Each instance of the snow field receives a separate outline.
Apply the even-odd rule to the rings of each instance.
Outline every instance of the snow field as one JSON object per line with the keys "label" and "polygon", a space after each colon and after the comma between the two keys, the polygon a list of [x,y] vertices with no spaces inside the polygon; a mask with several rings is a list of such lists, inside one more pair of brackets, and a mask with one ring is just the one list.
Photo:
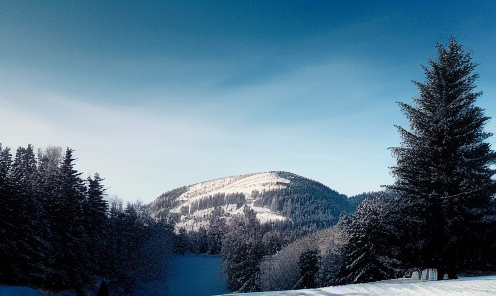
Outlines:
{"label": "snow field", "polygon": [[290,296],[321,295],[332,296],[330,295],[379,296],[415,295],[430,296],[483,296],[496,295],[496,276],[484,276],[482,277],[467,277],[456,280],[430,281],[426,281],[407,279],[396,279],[377,282],[339,286],[328,287],[316,289],[281,291],[260,292],[254,293],[230,294],[228,295],[265,296],[276,296],[286,295]]}

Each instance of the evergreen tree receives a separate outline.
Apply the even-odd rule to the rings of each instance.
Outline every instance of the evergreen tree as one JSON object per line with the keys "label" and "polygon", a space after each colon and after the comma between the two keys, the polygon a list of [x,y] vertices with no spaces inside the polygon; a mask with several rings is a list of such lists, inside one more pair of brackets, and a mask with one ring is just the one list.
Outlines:
{"label": "evergreen tree", "polygon": [[48,282],[50,286],[46,288],[56,291],[73,287],[78,295],[82,295],[84,286],[93,280],[94,274],[91,273],[91,259],[89,251],[92,242],[85,224],[84,217],[84,204],[86,197],[86,188],[83,181],[80,177],[81,173],[74,169],[73,149],[67,148],[66,153],[61,162],[58,176],[56,184],[57,186],[56,194],[51,197],[50,205],[50,217],[52,249],[53,253],[51,253],[52,258],[50,266],[53,270],[52,277]]}
{"label": "evergreen tree", "polygon": [[300,276],[300,280],[298,284],[297,283],[297,288],[305,289],[312,288],[316,288],[317,286],[315,280],[315,276],[319,270],[319,266],[321,258],[318,250],[311,250],[304,252],[300,255],[299,260]]}
{"label": "evergreen tree", "polygon": [[41,203],[43,211],[43,215],[41,221],[42,224],[39,232],[45,243],[45,255],[43,258],[43,263],[45,271],[45,280],[39,285],[48,288],[51,286],[46,284],[53,276],[53,274],[58,274],[57,269],[53,269],[54,265],[55,255],[59,253],[57,247],[59,237],[55,235],[52,231],[59,220],[55,216],[57,212],[56,209],[58,202],[59,190],[60,166],[62,159],[62,147],[46,147],[45,151],[38,149],[38,170],[37,181],[38,197]]}
{"label": "evergreen tree", "polygon": [[12,164],[12,156],[8,147],[2,149],[0,144],[0,200],[2,205],[0,208],[0,252],[2,254],[2,260],[0,260],[0,282],[4,284],[15,284],[15,265],[18,259],[15,253],[15,245],[14,234],[15,236],[17,226],[15,222],[17,220],[16,213],[16,207],[18,206],[16,202],[9,174]]}
{"label": "evergreen tree", "polygon": [[32,145],[30,143],[27,148],[19,147],[16,152],[16,156],[8,174],[8,180],[9,196],[10,202],[13,206],[10,210],[10,218],[9,222],[14,228],[13,232],[7,234],[12,245],[11,254],[15,261],[10,272],[11,278],[16,284],[39,283],[43,280],[43,265],[42,260],[44,253],[45,244],[40,236],[41,232],[43,209],[37,194],[37,164]]}
{"label": "evergreen tree", "polygon": [[186,254],[186,253],[189,249],[190,245],[189,238],[187,232],[184,228],[180,228],[182,229],[179,229],[179,233],[175,236],[174,243],[174,253],[182,255]]}
{"label": "evergreen tree", "polygon": [[220,218],[223,214],[221,207],[216,207],[212,212],[209,218],[209,227],[207,231],[207,254],[220,254],[222,246],[222,239],[224,232],[225,224],[225,220]]}
{"label": "evergreen tree", "polygon": [[410,131],[398,126],[402,141],[400,147],[390,148],[398,163],[391,170],[396,182],[390,187],[401,195],[400,203],[404,219],[410,222],[406,224],[403,240],[409,242],[404,251],[403,259],[409,267],[437,268],[440,278],[446,272],[450,278],[456,278],[456,273],[461,270],[484,268],[482,259],[487,254],[488,236],[487,231],[494,227],[494,208],[490,206],[496,190],[496,181],[490,178],[496,173],[489,165],[496,163],[496,154],[485,141],[493,135],[482,130],[489,117],[484,116],[484,110],[474,105],[475,101],[483,93],[474,91],[478,75],[473,73],[477,65],[472,62],[472,52],[465,53],[462,47],[455,38],[451,38],[446,46],[437,44],[437,59],[429,61],[430,68],[424,67],[426,83],[414,82],[420,90],[420,98],[414,98],[414,106],[399,102],[400,108],[410,122]]}
{"label": "evergreen tree", "polygon": [[120,209],[115,205],[111,208],[110,213],[108,245],[106,249],[108,253],[106,262],[108,283],[110,290],[117,290],[123,293],[128,294],[134,291],[136,284],[135,278],[136,276],[135,272],[139,269],[138,251],[143,238],[142,236],[144,228],[139,222],[138,214],[134,205],[128,203],[124,210]]}
{"label": "evergreen tree", "polygon": [[88,263],[88,270],[94,274],[102,274],[102,262],[103,250],[107,233],[106,229],[108,205],[105,199],[105,189],[102,183],[103,179],[96,172],[93,178],[89,177],[87,179],[87,184],[86,198],[83,203],[83,220],[84,230],[87,235],[88,241],[87,252],[89,256],[87,263]]}
{"label": "evergreen tree", "polygon": [[342,226],[344,235],[348,240],[344,247],[344,253],[343,264],[338,277],[342,283],[347,284],[361,283],[382,280],[392,278],[396,275],[399,263],[397,259],[398,253],[397,246],[399,242],[398,237],[398,232],[389,218],[392,212],[389,206],[391,202],[379,197],[374,198],[367,198],[361,202],[355,213],[339,222]]}
{"label": "evergreen tree", "polygon": [[222,258],[222,271],[227,277],[227,285],[229,290],[241,292],[253,292],[260,291],[261,287],[260,278],[260,264],[265,254],[265,250],[262,242],[263,234],[259,223],[253,210],[246,206],[244,210],[244,217],[234,217],[228,230],[223,237],[221,254]]}

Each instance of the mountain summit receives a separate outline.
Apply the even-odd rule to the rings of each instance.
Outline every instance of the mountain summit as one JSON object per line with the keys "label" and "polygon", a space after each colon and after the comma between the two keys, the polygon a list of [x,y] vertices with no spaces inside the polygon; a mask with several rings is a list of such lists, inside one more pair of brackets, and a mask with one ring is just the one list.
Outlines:
{"label": "mountain summit", "polygon": [[175,223],[176,230],[183,228],[189,231],[196,231],[202,227],[208,230],[212,216],[228,219],[236,215],[243,215],[244,207],[249,207],[255,211],[258,220],[262,223],[272,223],[294,227],[306,227],[310,229],[320,229],[328,227],[336,223],[341,212],[353,210],[346,195],[341,194],[318,182],[287,172],[274,171],[270,172],[248,174],[217,179],[178,188],[160,195],[150,206],[151,215],[156,218],[164,218]]}

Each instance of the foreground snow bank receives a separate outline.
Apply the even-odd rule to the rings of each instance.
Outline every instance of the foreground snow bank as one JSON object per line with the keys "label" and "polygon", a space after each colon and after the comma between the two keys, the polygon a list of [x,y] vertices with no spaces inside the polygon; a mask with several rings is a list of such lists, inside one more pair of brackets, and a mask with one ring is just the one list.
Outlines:
{"label": "foreground snow bank", "polygon": [[456,280],[432,281],[424,281],[408,279],[398,279],[369,283],[330,287],[315,289],[284,291],[265,292],[242,294],[231,294],[234,295],[260,296],[279,295],[298,296],[311,295],[324,295],[328,296],[335,295],[364,295],[390,296],[403,295],[421,295],[426,296],[430,295],[435,296],[445,295],[449,296],[466,295],[475,295],[479,296],[490,295],[496,295],[496,276],[485,276],[483,277],[467,277]]}

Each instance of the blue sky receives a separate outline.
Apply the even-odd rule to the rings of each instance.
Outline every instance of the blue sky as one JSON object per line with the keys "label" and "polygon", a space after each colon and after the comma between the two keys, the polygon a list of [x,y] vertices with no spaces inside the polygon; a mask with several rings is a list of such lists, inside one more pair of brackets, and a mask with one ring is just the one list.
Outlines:
{"label": "blue sky", "polygon": [[[288,171],[319,181],[341,193],[351,196],[366,191],[380,190],[380,185],[393,183],[388,168],[396,163],[387,148],[399,145],[400,139],[394,124],[408,126],[395,101],[410,103],[419,92],[410,80],[425,81],[421,65],[436,56],[436,42],[445,43],[451,35],[474,52],[474,61],[480,63],[478,89],[484,92],[477,104],[486,109],[486,115],[496,118],[496,1],[141,1],[19,1],[1,0],[0,8],[0,143],[13,149],[32,143],[37,149],[52,145],[74,148],[78,159],[75,167],[86,175],[100,172],[110,195],[117,195],[127,201],[139,199],[148,203],[165,191],[206,180],[240,174],[278,170]],[[496,122],[493,118],[485,128],[496,134]]]}

